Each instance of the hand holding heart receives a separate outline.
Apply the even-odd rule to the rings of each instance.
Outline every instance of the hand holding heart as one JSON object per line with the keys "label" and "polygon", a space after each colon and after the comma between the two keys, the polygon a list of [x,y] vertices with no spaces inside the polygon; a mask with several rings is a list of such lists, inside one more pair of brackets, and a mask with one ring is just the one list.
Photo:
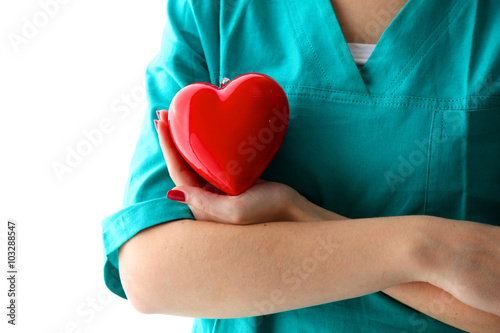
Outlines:
{"label": "hand holding heart", "polygon": [[289,114],[288,100],[283,90],[276,81],[266,75],[252,73],[242,75],[231,81],[224,81],[221,88],[207,83],[197,83],[189,85],[179,91],[171,102],[169,111],[164,110],[158,112],[159,121],[155,121],[159,136],[160,143],[170,175],[177,186],[173,191],[169,191],[168,197],[188,204],[197,220],[212,221],[228,223],[247,224],[277,221],[317,221],[341,217],[311,203],[293,189],[283,184],[263,181],[258,178],[271,161],[283,141],[288,124]]}
{"label": "hand holding heart", "polygon": [[309,202],[295,190],[283,184],[258,180],[245,192],[236,196],[226,195],[216,189],[195,173],[178,152],[172,140],[168,124],[166,120],[168,116],[168,111],[164,110],[157,112],[160,120],[156,122],[159,140],[170,175],[176,186],[174,190],[179,192],[170,192],[178,195],[177,200],[187,203],[197,220],[237,224],[250,224],[274,221],[287,221],[302,220],[318,221],[332,217],[331,213]]}

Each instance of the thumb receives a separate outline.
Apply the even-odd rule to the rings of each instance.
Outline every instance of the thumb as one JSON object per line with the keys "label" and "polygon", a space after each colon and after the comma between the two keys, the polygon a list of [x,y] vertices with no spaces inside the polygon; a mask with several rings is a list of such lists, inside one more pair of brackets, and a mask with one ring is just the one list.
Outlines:
{"label": "thumb", "polygon": [[216,217],[224,217],[220,215],[225,209],[227,196],[210,192],[199,187],[191,186],[176,186],[167,193],[167,198],[185,203],[190,206],[190,207]]}

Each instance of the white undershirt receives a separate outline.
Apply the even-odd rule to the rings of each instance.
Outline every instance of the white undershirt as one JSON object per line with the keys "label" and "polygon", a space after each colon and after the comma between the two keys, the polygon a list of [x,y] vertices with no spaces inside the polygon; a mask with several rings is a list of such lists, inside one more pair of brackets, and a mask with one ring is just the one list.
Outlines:
{"label": "white undershirt", "polygon": [[363,68],[362,67],[366,62],[372,53],[376,45],[377,44],[372,44],[352,43],[347,43],[348,46],[353,57],[358,68],[359,69]]}

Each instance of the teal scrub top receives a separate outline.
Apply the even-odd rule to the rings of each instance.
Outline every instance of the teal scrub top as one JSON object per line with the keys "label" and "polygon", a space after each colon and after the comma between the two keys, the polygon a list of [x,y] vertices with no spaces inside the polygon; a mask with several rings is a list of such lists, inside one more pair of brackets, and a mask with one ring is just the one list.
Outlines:
{"label": "teal scrub top", "polygon": [[[156,110],[168,109],[175,92],[192,82],[209,82],[217,86],[224,77],[232,79],[244,73],[257,72],[269,75],[279,82],[287,94],[290,105],[290,123],[283,145],[261,178],[288,184],[315,204],[350,218],[358,218],[423,214],[500,225],[500,37],[500,2],[496,0],[410,0],[385,31],[367,62],[359,72],[350,53],[329,0],[302,1],[298,0],[232,1],[168,0],[168,17],[160,53],[148,66],[146,78],[149,105],[131,165],[122,209],[102,221],[105,257],[104,276],[108,289],[126,299],[119,277],[118,248],[142,229],[171,220],[194,218],[185,204],[169,200],[164,196],[174,185],[168,174],[153,123]],[[358,298],[264,316],[235,319],[196,319],[192,332],[330,332],[454,332],[458,330],[425,316],[379,292]],[[360,33],[369,33],[385,15],[379,11]]]}

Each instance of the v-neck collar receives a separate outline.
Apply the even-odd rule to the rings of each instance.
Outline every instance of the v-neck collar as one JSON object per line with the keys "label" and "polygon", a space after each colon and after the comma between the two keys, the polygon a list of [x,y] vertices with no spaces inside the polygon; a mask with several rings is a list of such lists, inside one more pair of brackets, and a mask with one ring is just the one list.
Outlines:
{"label": "v-neck collar", "polygon": [[[312,54],[310,61],[315,62],[319,69],[315,71],[329,89],[340,90],[369,95],[391,95],[396,93],[401,84],[415,68],[427,52],[435,43],[458,13],[466,0],[443,0],[437,1],[415,0],[409,0],[384,31],[371,55],[363,67],[359,71],[356,65],[348,46],[330,0],[306,1],[302,2],[298,11],[297,0],[289,0],[291,13],[295,22],[295,31],[301,41],[302,47]],[[303,5],[311,6],[310,10],[304,10]],[[318,13],[313,18],[312,13]]]}

